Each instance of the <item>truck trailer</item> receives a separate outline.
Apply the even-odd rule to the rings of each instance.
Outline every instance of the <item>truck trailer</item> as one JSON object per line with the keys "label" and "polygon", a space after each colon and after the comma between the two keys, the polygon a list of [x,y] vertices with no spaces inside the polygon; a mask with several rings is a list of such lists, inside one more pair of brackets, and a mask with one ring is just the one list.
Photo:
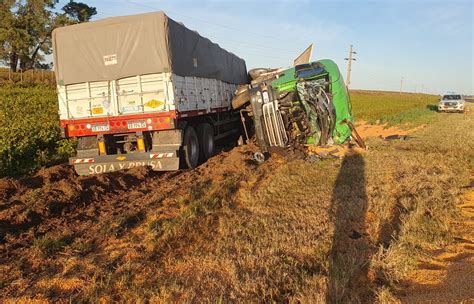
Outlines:
{"label": "truck trailer", "polygon": [[141,166],[149,166],[155,170],[176,170],[182,167],[193,168],[213,155],[216,141],[231,136],[238,136],[240,132],[240,119],[231,105],[237,86],[249,83],[245,61],[170,18],[163,11],[129,16],[108,18],[96,21],[59,28],[53,32],[54,66],[56,75],[61,129],[65,138],[77,138],[77,155],[69,160],[79,175],[96,174]]}

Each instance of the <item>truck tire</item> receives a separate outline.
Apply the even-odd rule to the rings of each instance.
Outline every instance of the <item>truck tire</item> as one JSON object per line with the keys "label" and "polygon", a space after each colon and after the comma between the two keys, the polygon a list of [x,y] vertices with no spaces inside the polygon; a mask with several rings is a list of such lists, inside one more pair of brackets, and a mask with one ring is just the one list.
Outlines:
{"label": "truck tire", "polygon": [[195,129],[191,126],[187,126],[184,133],[181,159],[182,167],[191,169],[196,167],[199,162],[199,141]]}
{"label": "truck tire", "polygon": [[215,145],[214,132],[213,128],[209,123],[203,123],[198,125],[197,130],[197,134],[199,142],[199,157],[201,162],[204,162],[215,154]]}

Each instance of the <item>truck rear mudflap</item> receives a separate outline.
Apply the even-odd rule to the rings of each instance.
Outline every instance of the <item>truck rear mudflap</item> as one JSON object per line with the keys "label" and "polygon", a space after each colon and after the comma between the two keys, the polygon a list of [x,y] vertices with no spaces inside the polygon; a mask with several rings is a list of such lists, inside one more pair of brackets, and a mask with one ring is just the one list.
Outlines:
{"label": "truck rear mudflap", "polygon": [[136,153],[112,155],[105,155],[90,157],[73,157],[69,159],[69,163],[74,166],[76,172],[80,175],[87,175],[104,173],[144,166],[149,166],[152,170],[159,171],[171,171],[179,169],[179,158],[175,152],[136,152]]}

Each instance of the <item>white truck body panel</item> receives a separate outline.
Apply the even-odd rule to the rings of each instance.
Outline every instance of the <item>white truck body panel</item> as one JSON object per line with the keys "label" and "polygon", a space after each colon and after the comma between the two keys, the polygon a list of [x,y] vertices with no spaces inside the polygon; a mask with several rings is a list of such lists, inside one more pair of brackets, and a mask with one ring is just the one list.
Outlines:
{"label": "white truck body panel", "polygon": [[157,73],[155,74],[141,75],[108,81],[88,82],[62,86],[58,85],[58,92],[60,119],[65,120],[143,114],[176,110],[182,112],[200,110],[210,111],[217,108],[229,108],[237,86],[219,80],[195,77],[184,77],[169,73]]}
{"label": "white truck body panel", "polygon": [[205,110],[209,111],[216,108],[229,108],[236,89],[236,85],[227,83],[214,79],[210,79],[194,77],[184,77],[173,75],[172,78],[174,87],[175,101],[176,109],[181,112],[199,110]]}

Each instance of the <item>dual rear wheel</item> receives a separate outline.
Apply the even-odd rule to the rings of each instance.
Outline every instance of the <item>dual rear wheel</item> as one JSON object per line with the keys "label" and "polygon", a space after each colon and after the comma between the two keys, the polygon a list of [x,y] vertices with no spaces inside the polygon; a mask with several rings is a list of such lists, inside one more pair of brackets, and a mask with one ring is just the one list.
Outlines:
{"label": "dual rear wheel", "polygon": [[214,131],[212,126],[208,123],[201,123],[195,127],[190,125],[185,128],[183,139],[182,153],[181,157],[182,163],[182,167],[187,168],[195,168],[199,163],[205,161],[214,155],[215,151],[215,144]]}

